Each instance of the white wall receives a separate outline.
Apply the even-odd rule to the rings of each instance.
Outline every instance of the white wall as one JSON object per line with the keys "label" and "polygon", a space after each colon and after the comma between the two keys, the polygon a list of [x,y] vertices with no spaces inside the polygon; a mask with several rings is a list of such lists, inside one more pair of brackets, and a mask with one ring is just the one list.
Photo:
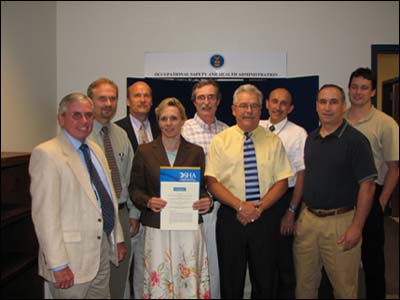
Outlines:
{"label": "white wall", "polygon": [[116,119],[125,115],[126,77],[142,77],[144,70],[144,51],[208,51],[218,50],[274,52],[288,51],[288,76],[313,75],[320,75],[320,83],[335,83],[345,87],[351,71],[360,66],[370,66],[371,56],[371,44],[399,44],[399,5],[396,1],[378,2],[367,1],[341,2],[233,2],[228,1],[182,2],[135,1],[131,2],[62,2],[58,2],[58,32],[57,36],[58,48],[58,98],[74,90],[85,91],[89,83],[100,76],[108,76],[122,88],[119,108]]}
{"label": "white wall", "polygon": [[[320,83],[337,83],[345,88],[351,71],[360,66],[371,66],[371,44],[399,44],[399,5],[397,1],[292,2],[239,2],[235,1],[173,2],[143,1],[127,2],[89,1],[57,1],[57,29],[57,76],[47,69],[47,80],[35,78],[48,84],[35,85],[36,93],[50,92],[57,88],[57,95],[54,106],[68,93],[75,91],[85,92],[90,82],[102,76],[112,78],[120,87],[120,103],[116,118],[125,117],[126,77],[142,77],[144,70],[144,51],[237,51],[288,52],[288,76],[320,75]],[[55,119],[55,112],[48,110],[34,116],[29,112],[29,119],[24,122],[23,127],[48,127],[48,119]],[[17,98],[24,111],[33,106],[41,106],[39,95],[33,96],[24,82],[22,95]],[[22,74],[23,78],[40,77],[43,72],[32,72],[43,69],[44,59],[41,51],[34,51],[35,57],[42,67],[30,67],[26,74]],[[50,30],[54,28],[54,19],[44,10],[44,18],[31,25],[35,28],[46,21]],[[42,139],[34,136],[31,129],[29,132],[20,132],[20,139]],[[21,118],[20,109],[9,110],[9,119]],[[26,32],[13,34],[22,34],[23,39],[31,34],[30,27],[24,26]],[[2,87],[3,83],[3,30],[2,26]],[[53,50],[51,39],[43,42]],[[3,148],[3,113],[2,109],[2,152]],[[46,54],[52,60],[55,52]],[[18,42],[21,36],[13,36]],[[3,21],[3,5],[2,1],[2,25]],[[4,141],[8,143],[9,134]],[[2,108],[4,99],[2,91]]]}
{"label": "white wall", "polygon": [[57,83],[56,54],[56,1],[43,2],[15,1],[1,1],[1,151],[31,151],[35,145],[54,136],[56,132]]}

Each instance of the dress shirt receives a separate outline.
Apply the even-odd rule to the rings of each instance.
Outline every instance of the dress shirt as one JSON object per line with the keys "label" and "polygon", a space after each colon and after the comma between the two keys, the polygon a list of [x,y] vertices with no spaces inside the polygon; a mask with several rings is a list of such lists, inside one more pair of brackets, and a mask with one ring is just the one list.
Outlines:
{"label": "dress shirt", "polygon": [[138,142],[139,144],[139,130],[143,123],[143,125],[149,142],[153,141],[154,138],[153,137],[151,128],[150,123],[151,122],[147,119],[143,122],[137,119],[130,114],[129,115],[129,116],[132,126],[134,130],[135,135]]}
{"label": "dress shirt", "polygon": [[[245,202],[245,183],[243,153],[243,144],[245,137],[244,132],[236,125],[223,131],[214,137],[210,145],[206,166],[205,175],[213,177],[226,188],[236,197]],[[280,139],[274,134],[268,131],[259,125],[252,133],[252,138],[256,153],[261,198],[266,194],[272,185],[281,180],[290,177],[293,173],[283,145]]]}
{"label": "dress shirt", "polygon": [[[120,204],[126,203],[129,211],[129,217],[135,219],[140,219],[140,211],[135,207],[130,199],[128,188],[130,181],[131,171],[134,154],[130,141],[126,133],[122,128],[115,124],[109,122],[109,134],[118,168],[120,176],[122,189],[118,202]],[[102,149],[104,151],[103,135],[102,130],[103,125],[96,120],[94,120],[93,130],[88,138],[97,143]]]}
{"label": "dress shirt", "polygon": [[289,178],[288,185],[290,189],[295,186],[297,178],[297,172],[301,171],[305,169],[304,158],[304,151],[305,143],[307,136],[307,132],[301,127],[292,122],[291,123],[286,117],[285,119],[276,124],[272,124],[269,119],[267,120],[260,120],[259,125],[263,127],[268,129],[272,125],[274,125],[275,129],[273,133],[279,136],[284,146],[287,153],[290,164],[295,175]]}
{"label": "dress shirt", "polygon": [[202,147],[204,151],[206,157],[207,157],[208,151],[209,146],[213,137],[220,132],[229,127],[228,125],[220,121],[215,118],[214,122],[210,126],[205,123],[196,112],[194,118],[186,120],[182,129],[181,135],[188,141],[192,143],[196,144]]}

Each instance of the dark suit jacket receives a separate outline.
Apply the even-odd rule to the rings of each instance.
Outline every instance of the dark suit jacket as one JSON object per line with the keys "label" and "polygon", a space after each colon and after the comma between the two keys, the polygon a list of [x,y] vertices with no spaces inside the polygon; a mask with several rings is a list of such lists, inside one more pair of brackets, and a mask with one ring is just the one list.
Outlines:
{"label": "dark suit jacket", "polygon": [[[156,228],[160,228],[160,213],[155,213],[147,207],[148,200],[153,197],[160,197],[160,166],[170,166],[166,151],[162,143],[161,135],[151,143],[140,145],[137,150],[133,161],[131,180],[129,188],[130,195],[134,203],[141,211],[141,221],[143,225]],[[188,142],[181,136],[181,143],[179,147],[175,161],[174,166],[191,166],[200,167],[201,171],[200,192],[200,197],[208,197],[205,187],[204,173],[205,165],[205,158],[203,149],[199,146]],[[198,222],[202,222],[201,217]]]}
{"label": "dark suit jacket", "polygon": [[[126,131],[130,141],[134,150],[135,153],[138,147],[138,143],[134,130],[132,126],[131,121],[129,116],[126,117],[115,122],[115,123]],[[153,122],[150,122],[151,129],[153,137],[153,140],[157,138],[160,132],[158,124]]]}

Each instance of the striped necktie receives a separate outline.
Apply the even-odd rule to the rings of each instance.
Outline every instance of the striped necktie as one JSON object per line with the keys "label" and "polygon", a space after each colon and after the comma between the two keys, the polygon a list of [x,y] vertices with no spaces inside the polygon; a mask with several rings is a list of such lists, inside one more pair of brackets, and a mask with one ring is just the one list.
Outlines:
{"label": "striped necktie", "polygon": [[105,153],[109,166],[111,170],[111,174],[114,188],[117,196],[119,199],[122,189],[120,178],[120,176],[113,149],[109,135],[109,131],[108,133],[109,128],[105,125],[102,129],[103,135],[103,141],[104,145]]}
{"label": "striped necktie", "polygon": [[81,144],[80,148],[84,156],[89,173],[92,184],[95,186],[97,192],[96,196],[100,198],[102,214],[103,218],[103,229],[107,236],[109,236],[113,229],[115,223],[114,208],[112,200],[109,194],[99,176],[97,171],[92,162],[90,154],[90,150],[87,144]]}
{"label": "striped necktie", "polygon": [[243,148],[244,156],[244,169],[245,179],[246,197],[246,201],[260,200],[260,195],[258,175],[256,156],[255,150],[253,142],[251,138],[251,132],[245,132],[245,139]]}

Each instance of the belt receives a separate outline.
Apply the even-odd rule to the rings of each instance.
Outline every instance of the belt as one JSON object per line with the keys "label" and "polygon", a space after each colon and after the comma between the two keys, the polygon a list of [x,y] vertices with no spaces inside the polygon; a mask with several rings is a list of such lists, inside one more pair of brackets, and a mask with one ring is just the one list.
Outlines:
{"label": "belt", "polygon": [[354,209],[354,207],[343,207],[335,209],[331,209],[327,210],[323,209],[313,209],[309,207],[307,207],[308,211],[309,211],[313,214],[318,217],[324,217],[329,216],[342,214],[350,211]]}
{"label": "belt", "polygon": [[118,205],[118,209],[120,210],[126,207],[127,207],[126,202],[125,203],[121,203]]}

